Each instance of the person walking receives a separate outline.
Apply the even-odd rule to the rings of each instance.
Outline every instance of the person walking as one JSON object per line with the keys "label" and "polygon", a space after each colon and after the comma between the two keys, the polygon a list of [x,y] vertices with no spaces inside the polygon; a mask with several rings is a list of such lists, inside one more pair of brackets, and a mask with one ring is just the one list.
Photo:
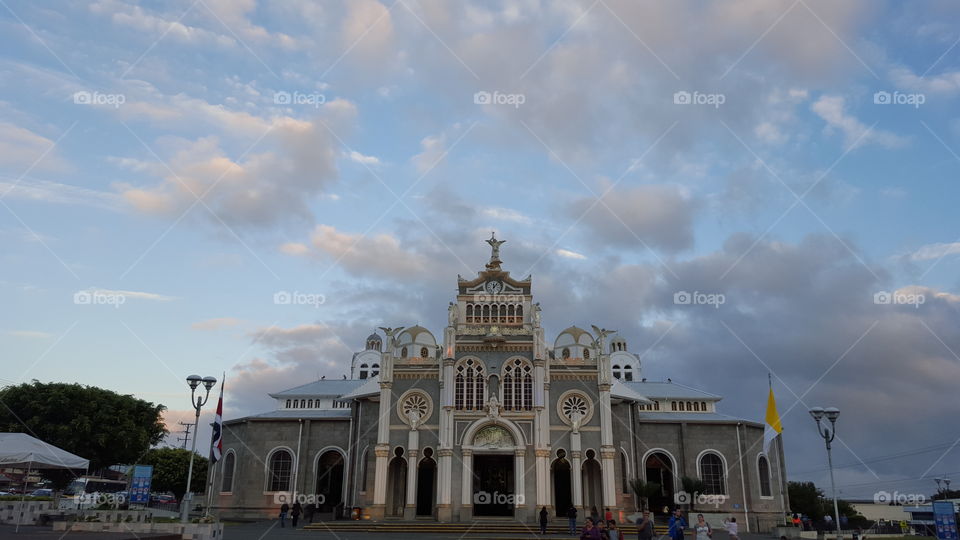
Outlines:
{"label": "person walking", "polygon": [[654,524],[649,511],[643,510],[642,519],[637,524],[637,536],[638,540],[652,540],[654,535]]}
{"label": "person walking", "polygon": [[298,524],[299,518],[303,513],[303,509],[300,502],[295,502],[292,507],[291,513],[292,523],[292,527],[296,528]]}
{"label": "person walking", "polygon": [[736,521],[736,518],[731,516],[728,520],[724,520],[723,524],[729,536],[730,540],[739,540],[738,533],[738,525]]}
{"label": "person walking", "polygon": [[696,540],[712,540],[712,530],[709,524],[705,520],[703,514],[698,514],[697,518],[698,520],[694,528],[696,533]]}
{"label": "person walking", "polygon": [[289,511],[289,505],[285,502],[280,506],[279,518],[280,524],[282,528],[285,527],[285,521],[287,514]]}
{"label": "person walking", "polygon": [[574,535],[576,531],[577,519],[578,510],[571,504],[567,512],[569,531],[569,535]]}
{"label": "person walking", "polygon": [[610,540],[624,540],[624,536],[622,531],[618,529],[616,521],[611,519],[607,522],[608,524],[607,533]]}
{"label": "person walking", "polygon": [[582,532],[580,536],[580,540],[606,540],[601,534],[599,529],[595,527],[592,518],[587,518],[585,521],[585,525]]}
{"label": "person walking", "polygon": [[684,536],[684,531],[687,526],[687,524],[680,509],[676,509],[673,516],[671,516],[669,523],[669,535],[672,540],[683,540]]}
{"label": "person walking", "polygon": [[539,519],[540,531],[541,535],[545,535],[547,526],[548,518],[548,511],[544,505],[539,513]]}

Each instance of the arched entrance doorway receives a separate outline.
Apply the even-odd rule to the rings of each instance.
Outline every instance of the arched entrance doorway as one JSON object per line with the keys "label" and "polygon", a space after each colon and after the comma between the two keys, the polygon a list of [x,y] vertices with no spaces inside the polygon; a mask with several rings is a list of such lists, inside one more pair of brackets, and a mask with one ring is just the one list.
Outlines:
{"label": "arched entrance doorway", "polygon": [[644,464],[646,482],[654,482],[660,485],[660,490],[658,494],[649,498],[649,508],[655,511],[660,512],[663,507],[672,507],[674,504],[674,483],[675,473],[673,469],[671,458],[663,452],[654,452],[647,457]]}
{"label": "arched entrance doorway", "polygon": [[424,457],[419,464],[417,474],[417,483],[416,516],[431,516],[435,505],[436,495],[436,463],[432,457],[433,451],[430,447],[424,450]]}
{"label": "arched entrance doorway", "polygon": [[499,424],[488,424],[479,428],[473,436],[472,447],[473,453],[472,476],[473,498],[473,515],[478,516],[492,516],[513,517],[517,500],[515,492],[516,484],[515,474],[523,474],[524,471],[514,471],[516,445],[514,436],[507,428]]}
{"label": "arched entrance doorway", "polygon": [[603,507],[602,502],[602,478],[600,465],[596,458],[596,453],[592,449],[586,451],[586,459],[583,464],[582,468],[583,490],[583,501],[586,509],[591,510],[594,506],[601,512]]}
{"label": "arched entrance doorway", "polygon": [[332,512],[343,503],[344,472],[345,468],[343,455],[335,450],[329,450],[322,453],[317,461],[316,489],[315,493],[322,496],[323,504],[318,505],[317,511],[324,513]]}
{"label": "arched entrance doorway", "polygon": [[388,471],[388,487],[386,505],[386,515],[391,516],[402,517],[404,511],[406,486],[407,466],[405,458],[403,456],[404,450],[401,448],[395,448],[395,456],[389,464]]}
{"label": "arched entrance doorway", "polygon": [[569,508],[572,504],[571,473],[571,464],[565,459],[566,453],[563,449],[557,451],[557,457],[551,465],[554,503],[557,517],[566,517]]}

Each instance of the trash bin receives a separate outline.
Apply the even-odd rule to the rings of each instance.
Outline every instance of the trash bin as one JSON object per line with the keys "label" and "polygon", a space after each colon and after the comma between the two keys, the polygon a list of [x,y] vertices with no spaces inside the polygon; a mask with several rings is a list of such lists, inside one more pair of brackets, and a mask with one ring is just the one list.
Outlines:
{"label": "trash bin", "polygon": [[351,517],[350,515],[351,520],[360,520],[362,512],[361,511],[361,507],[353,507],[351,513]]}

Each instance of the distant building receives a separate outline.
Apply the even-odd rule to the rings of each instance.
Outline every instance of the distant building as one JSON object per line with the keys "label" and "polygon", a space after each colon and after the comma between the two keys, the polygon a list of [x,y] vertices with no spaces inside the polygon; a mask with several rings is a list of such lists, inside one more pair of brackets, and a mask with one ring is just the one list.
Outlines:
{"label": "distant building", "polygon": [[[629,482],[638,479],[661,484],[649,505],[655,512],[690,501],[682,492],[681,476],[700,478],[706,486],[696,510],[738,516],[742,530],[766,530],[782,520],[787,507],[783,454],[778,442],[769,456],[763,453],[763,424],[722,415],[716,407],[722,397],[674,382],[648,382],[642,376],[640,359],[616,333],[595,328],[593,333],[571,325],[548,344],[542,326],[540,305],[534,302],[531,277],[516,279],[500,267],[500,242],[491,237],[491,260],[473,279],[458,278],[458,295],[448,308],[448,324],[438,337],[422,326],[384,328],[384,335],[373,333],[351,360],[351,379],[314,381],[269,395],[277,401],[274,411],[226,421],[223,436],[224,456],[216,470],[215,505],[222,517],[274,517],[282,494],[321,495],[320,513],[359,507],[372,519],[432,518],[441,521],[468,521],[480,516],[532,522],[545,505],[552,515],[563,516],[572,504],[584,518],[594,506],[631,514],[638,507]],[[578,317],[575,311],[559,315],[566,320]]]}

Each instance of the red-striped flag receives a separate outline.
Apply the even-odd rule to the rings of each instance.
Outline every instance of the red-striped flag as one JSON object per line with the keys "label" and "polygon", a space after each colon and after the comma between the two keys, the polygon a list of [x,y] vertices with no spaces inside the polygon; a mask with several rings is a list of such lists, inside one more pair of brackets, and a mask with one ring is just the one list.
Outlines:
{"label": "red-striped flag", "polygon": [[221,380],[221,390],[216,412],[211,441],[211,452],[210,463],[213,464],[220,460],[222,455],[222,416],[223,394],[223,388],[224,382]]}

